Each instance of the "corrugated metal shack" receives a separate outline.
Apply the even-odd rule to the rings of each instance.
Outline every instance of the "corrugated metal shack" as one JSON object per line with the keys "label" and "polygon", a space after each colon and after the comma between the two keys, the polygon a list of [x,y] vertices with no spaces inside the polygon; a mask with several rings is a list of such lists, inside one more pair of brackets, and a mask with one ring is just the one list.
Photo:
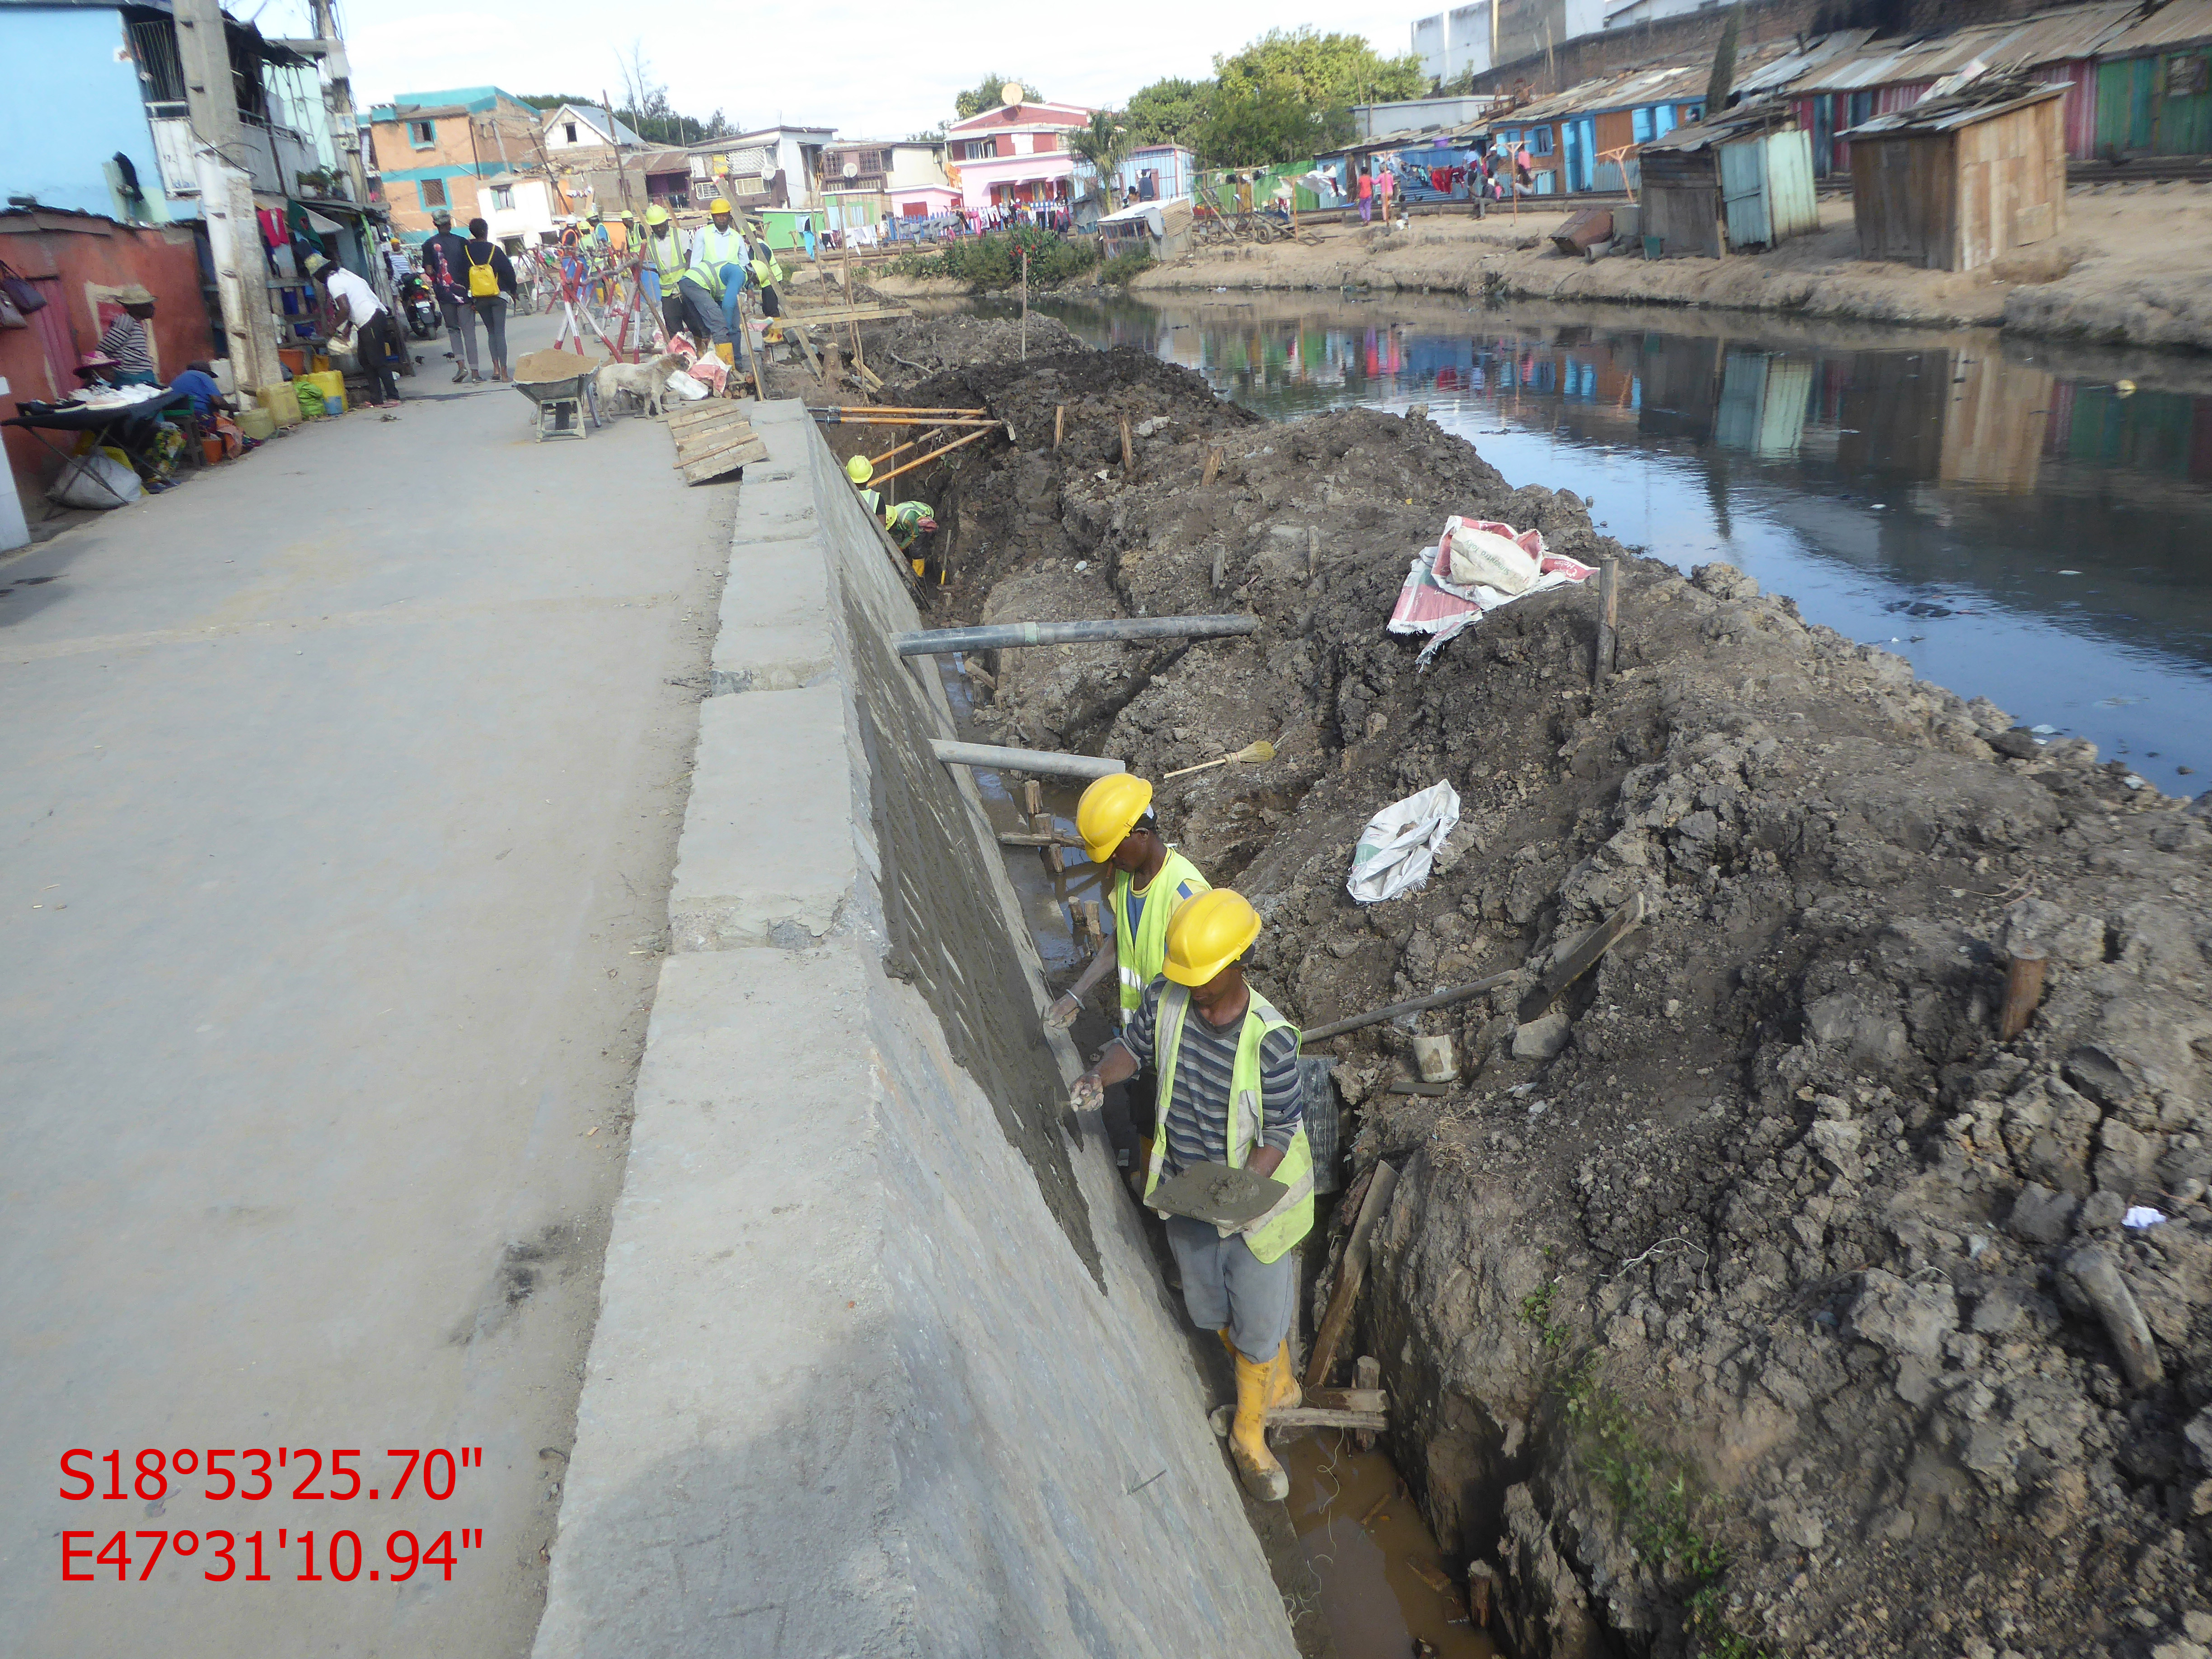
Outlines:
{"label": "corrugated metal shack", "polygon": [[1953,94],[1938,91],[1909,110],[1877,117],[1844,134],[1854,147],[1854,212],[1862,258],[1953,270],[1978,270],[2009,251],[2051,238],[2064,224],[2067,179],[2063,87],[2011,76],[1979,80]]}
{"label": "corrugated metal shack", "polygon": [[1743,105],[1705,121],[1682,127],[1643,145],[1638,155],[1642,180],[1641,228],[1647,255],[1718,258],[1767,246],[1818,228],[1809,137],[1797,125],[1793,107],[1779,99]]}
{"label": "corrugated metal shack", "polygon": [[2173,0],[2100,45],[2094,117],[2097,153],[2115,159],[2132,155],[2181,155],[2212,152],[2212,0]]}

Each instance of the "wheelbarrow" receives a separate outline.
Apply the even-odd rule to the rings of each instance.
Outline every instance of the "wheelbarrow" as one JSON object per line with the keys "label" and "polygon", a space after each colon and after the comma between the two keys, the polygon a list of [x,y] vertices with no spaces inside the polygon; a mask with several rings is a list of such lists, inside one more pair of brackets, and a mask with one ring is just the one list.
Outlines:
{"label": "wheelbarrow", "polygon": [[542,442],[546,436],[584,438],[588,435],[585,422],[587,416],[592,428],[604,425],[598,410],[594,379],[599,364],[595,362],[580,373],[559,380],[512,382],[517,391],[532,400],[538,407],[537,439]]}

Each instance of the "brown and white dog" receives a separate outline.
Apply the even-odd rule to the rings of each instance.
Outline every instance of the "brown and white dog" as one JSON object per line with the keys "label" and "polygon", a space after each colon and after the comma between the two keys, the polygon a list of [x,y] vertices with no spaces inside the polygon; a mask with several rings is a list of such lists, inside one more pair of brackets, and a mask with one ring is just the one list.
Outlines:
{"label": "brown and white dog", "polygon": [[680,360],[673,355],[665,354],[633,365],[611,362],[599,368],[594,377],[596,394],[602,404],[610,404],[619,392],[638,399],[647,416],[657,418],[663,413],[665,388],[670,375],[680,367]]}

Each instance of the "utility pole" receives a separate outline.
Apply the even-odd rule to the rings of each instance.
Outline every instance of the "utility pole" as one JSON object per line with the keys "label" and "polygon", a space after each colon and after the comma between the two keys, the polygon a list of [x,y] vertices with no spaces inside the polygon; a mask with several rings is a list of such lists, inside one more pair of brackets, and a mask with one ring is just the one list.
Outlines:
{"label": "utility pole", "polygon": [[316,35],[324,45],[323,70],[327,79],[328,105],[337,131],[336,142],[353,186],[353,200],[365,208],[368,200],[356,112],[350,89],[349,64],[337,23],[332,0],[310,0]]}
{"label": "utility pole", "polygon": [[220,0],[175,0],[173,11],[191,125],[202,149],[194,157],[229,358],[235,383],[246,392],[283,380],[268,295],[267,273]]}

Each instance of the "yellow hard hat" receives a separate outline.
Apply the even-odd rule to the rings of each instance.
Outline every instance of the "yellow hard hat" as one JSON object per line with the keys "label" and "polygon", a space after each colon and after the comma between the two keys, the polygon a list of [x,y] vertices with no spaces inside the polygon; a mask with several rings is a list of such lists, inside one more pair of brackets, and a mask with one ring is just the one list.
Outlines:
{"label": "yellow hard hat", "polygon": [[710,214],[727,214],[731,212],[731,204],[727,199],[717,197],[710,202],[709,208]]}
{"label": "yellow hard hat", "polygon": [[857,486],[866,484],[872,477],[872,465],[866,457],[854,456],[847,462],[845,471],[849,480]]}
{"label": "yellow hard hat", "polygon": [[655,204],[649,207],[645,216],[646,222],[649,226],[670,222],[670,215],[664,206]]}
{"label": "yellow hard hat", "polygon": [[1188,899],[1174,914],[1169,921],[1164,970],[1169,980],[1188,987],[1204,986],[1243,955],[1258,936],[1261,923],[1250,902],[1231,889],[1213,889]]}
{"label": "yellow hard hat", "polygon": [[1076,817],[1078,830],[1091,863],[1103,865],[1151,805],[1154,790],[1150,782],[1126,772],[1101,776],[1088,786],[1079,799]]}

